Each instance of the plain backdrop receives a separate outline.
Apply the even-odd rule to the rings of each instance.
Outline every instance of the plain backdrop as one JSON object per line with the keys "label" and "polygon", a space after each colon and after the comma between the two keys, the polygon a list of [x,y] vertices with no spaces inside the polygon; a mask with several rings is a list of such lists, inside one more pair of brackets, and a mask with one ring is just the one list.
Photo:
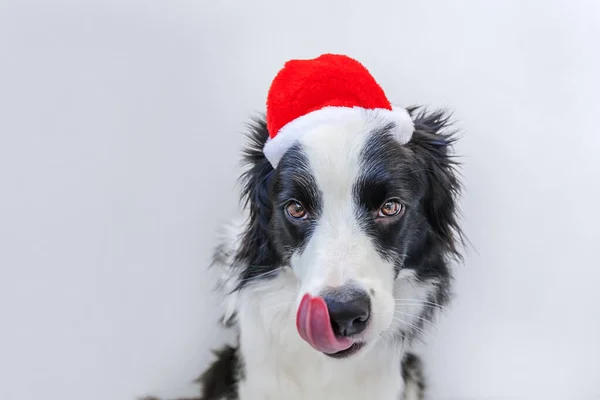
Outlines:
{"label": "plain backdrop", "polygon": [[456,299],[426,337],[425,354],[431,399],[490,399],[575,400],[600,398],[600,263],[597,258],[600,235],[600,136],[598,118],[600,111],[600,1],[502,0],[406,1],[150,0],[54,1],[0,0],[0,400],[131,400],[140,395],[180,396],[196,393],[192,381],[211,359],[210,349],[228,337],[217,328],[218,309],[206,271],[217,227],[238,212],[237,175],[243,128],[249,117],[262,110],[270,81],[286,59],[314,57],[324,52],[347,53],[366,64],[394,103],[452,109],[463,138],[455,150],[462,156],[465,193],[461,203],[465,230],[471,242],[464,265],[456,267]]}

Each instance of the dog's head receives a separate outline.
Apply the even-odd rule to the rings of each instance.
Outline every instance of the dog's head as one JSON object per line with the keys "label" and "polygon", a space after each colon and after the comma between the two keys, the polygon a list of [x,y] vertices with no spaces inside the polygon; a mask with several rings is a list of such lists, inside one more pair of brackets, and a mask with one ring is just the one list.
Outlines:
{"label": "dog's head", "polygon": [[457,248],[460,232],[457,222],[456,196],[460,187],[449,150],[454,138],[446,131],[447,119],[442,113],[418,112],[411,108],[415,129],[410,143],[400,145],[393,137],[394,125],[375,119],[312,129],[283,155],[275,170],[265,158],[262,150],[268,138],[266,124],[261,119],[253,127],[245,157],[250,166],[244,176],[244,194],[251,216],[236,259],[247,266],[241,281],[245,283],[272,276],[269,272],[278,270],[283,266],[292,270],[298,282],[296,319],[299,335],[317,350],[337,358],[346,357],[384,337],[412,337],[447,298],[450,282],[449,257],[458,255]]}

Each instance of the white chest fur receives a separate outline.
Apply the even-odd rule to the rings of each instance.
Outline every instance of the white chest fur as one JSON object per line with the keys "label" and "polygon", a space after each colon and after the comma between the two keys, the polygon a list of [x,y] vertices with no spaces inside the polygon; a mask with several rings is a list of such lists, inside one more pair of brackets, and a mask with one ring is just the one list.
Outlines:
{"label": "white chest fur", "polygon": [[349,358],[340,360],[330,358],[316,351],[300,338],[296,331],[295,322],[296,296],[294,279],[284,273],[275,279],[263,282],[249,289],[244,290],[237,299],[237,313],[241,331],[240,346],[244,364],[244,377],[239,387],[240,400],[363,400],[367,399],[388,400],[397,400],[401,398],[403,384],[400,369],[402,349],[396,348],[382,340],[372,346]]}

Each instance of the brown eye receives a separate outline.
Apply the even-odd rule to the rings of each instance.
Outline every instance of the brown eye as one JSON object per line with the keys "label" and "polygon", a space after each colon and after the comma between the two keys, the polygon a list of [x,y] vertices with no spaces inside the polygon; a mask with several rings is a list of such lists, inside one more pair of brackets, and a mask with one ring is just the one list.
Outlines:
{"label": "brown eye", "polygon": [[307,213],[304,207],[300,202],[296,201],[290,201],[286,206],[286,211],[289,216],[294,219],[303,219],[307,218]]}
{"label": "brown eye", "polygon": [[397,200],[392,199],[387,201],[386,201],[380,209],[378,213],[378,217],[393,217],[398,215],[402,213],[405,207]]}

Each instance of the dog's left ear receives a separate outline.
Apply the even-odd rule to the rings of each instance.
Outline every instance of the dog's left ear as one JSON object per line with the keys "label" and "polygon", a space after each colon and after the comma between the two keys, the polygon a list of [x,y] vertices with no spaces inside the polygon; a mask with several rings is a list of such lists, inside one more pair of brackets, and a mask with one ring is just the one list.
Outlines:
{"label": "dog's left ear", "polygon": [[[430,113],[423,111],[414,116],[415,130],[410,145],[419,156],[421,160],[428,179],[428,186],[424,204],[425,213],[429,224],[438,242],[443,246],[443,250],[446,254],[461,258],[459,247],[462,243],[463,236],[458,219],[459,210],[457,203],[462,187],[456,168],[458,164],[450,150],[456,139],[456,133],[449,130],[449,117],[442,112],[436,112]],[[409,112],[414,113],[414,109]]]}
{"label": "dog's left ear", "polygon": [[269,225],[272,213],[272,206],[270,198],[271,183],[274,169],[263,153],[263,148],[269,136],[266,124],[263,118],[255,121],[249,126],[248,142],[244,151],[244,162],[248,167],[241,177],[242,187],[242,197],[245,207],[249,212],[249,218],[236,257],[236,261],[252,267],[244,270],[250,275],[242,278],[247,279],[260,274],[265,268],[269,268],[277,262],[277,256],[269,232]]}

